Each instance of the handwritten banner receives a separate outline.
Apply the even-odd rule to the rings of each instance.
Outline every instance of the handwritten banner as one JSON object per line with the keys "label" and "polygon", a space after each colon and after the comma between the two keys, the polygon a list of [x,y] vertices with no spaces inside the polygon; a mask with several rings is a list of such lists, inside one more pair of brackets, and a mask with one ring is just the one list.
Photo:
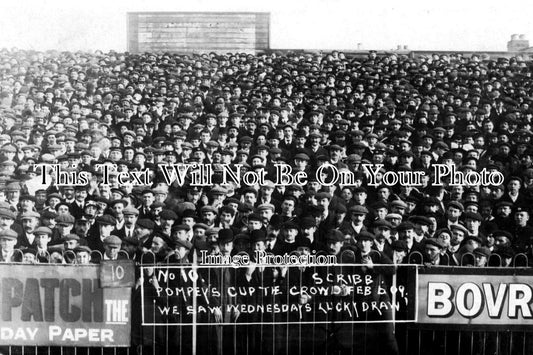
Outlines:
{"label": "handwritten banner", "polygon": [[375,265],[373,270],[357,264],[344,264],[335,266],[291,267],[281,268],[272,266],[254,267],[253,271],[246,267],[210,266],[167,266],[143,267],[144,282],[142,283],[143,325],[240,324],[296,324],[386,322],[411,322],[415,321],[416,266],[400,266],[402,272],[392,265]]}
{"label": "handwritten banner", "polygon": [[[0,264],[0,302],[1,306],[0,345],[62,346],[130,346],[131,314],[131,289],[122,287],[118,288],[102,288],[99,278],[100,265],[47,265]],[[134,274],[133,264],[124,262],[121,267],[124,274]]]}

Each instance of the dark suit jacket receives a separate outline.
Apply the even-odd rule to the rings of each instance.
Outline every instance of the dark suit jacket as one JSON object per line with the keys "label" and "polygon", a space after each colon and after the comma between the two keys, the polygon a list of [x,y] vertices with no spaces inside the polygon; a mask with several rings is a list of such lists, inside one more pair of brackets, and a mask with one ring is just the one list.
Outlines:
{"label": "dark suit jacket", "polygon": [[71,215],[77,219],[80,219],[83,215],[83,207],[79,207],[76,201],[69,205],[69,210]]}

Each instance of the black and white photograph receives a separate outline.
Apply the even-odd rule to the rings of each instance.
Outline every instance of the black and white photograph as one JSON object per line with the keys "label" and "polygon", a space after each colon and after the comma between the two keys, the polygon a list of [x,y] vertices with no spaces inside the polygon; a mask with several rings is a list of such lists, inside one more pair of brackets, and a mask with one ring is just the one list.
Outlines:
{"label": "black and white photograph", "polygon": [[533,3],[518,1],[399,1],[301,0],[260,2],[239,0],[158,1],[26,1],[0,3],[0,355],[533,355],[533,115]]}

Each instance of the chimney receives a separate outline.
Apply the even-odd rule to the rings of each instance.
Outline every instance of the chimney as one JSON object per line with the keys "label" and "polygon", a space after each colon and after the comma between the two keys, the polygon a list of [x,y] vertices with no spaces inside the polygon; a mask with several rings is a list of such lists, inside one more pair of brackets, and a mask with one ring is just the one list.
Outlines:
{"label": "chimney", "polygon": [[529,42],[525,34],[514,34],[511,36],[511,40],[507,43],[507,48],[509,52],[518,52],[523,50],[529,48]]}

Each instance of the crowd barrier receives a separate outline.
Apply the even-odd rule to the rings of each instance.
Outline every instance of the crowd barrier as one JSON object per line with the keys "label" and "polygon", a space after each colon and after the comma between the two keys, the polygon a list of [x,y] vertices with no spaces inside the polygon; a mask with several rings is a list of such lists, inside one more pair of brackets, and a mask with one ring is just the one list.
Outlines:
{"label": "crowd barrier", "polygon": [[[355,254],[349,251],[342,254],[338,265],[291,266],[284,268],[268,266],[246,278],[247,266],[153,263],[155,256],[149,252],[133,264],[124,252],[119,261],[106,261],[98,251],[93,253],[89,265],[64,265],[69,260],[76,264],[76,258],[66,251],[59,259],[67,260],[56,264],[53,257],[46,258],[49,265],[17,263],[0,264],[1,273],[2,321],[0,328],[0,354],[163,354],[167,353],[192,354],[377,354],[381,353],[418,354],[533,354],[533,317],[530,307],[533,291],[524,285],[532,284],[533,272],[527,267],[529,260],[525,254],[517,254],[509,267],[501,267],[502,260],[492,257],[487,268],[474,268],[474,255],[467,253],[461,259],[461,266],[428,266],[424,265],[422,254],[412,253],[406,266],[376,265],[380,272],[371,277],[363,264],[354,264]],[[63,336],[62,342],[53,343],[52,338],[23,344],[6,340],[9,336],[16,337],[16,330],[27,328],[28,335],[43,321],[50,326],[61,324],[38,319],[36,302],[29,302],[32,279],[40,280],[42,309],[45,314],[46,290],[41,284],[56,277],[58,281],[54,306],[64,322],[77,306],[84,311],[83,297],[88,286],[95,298],[103,297],[103,317],[112,317],[118,308],[110,299],[131,301],[127,307],[127,341],[118,346],[112,342],[78,343],[74,335]],[[86,322],[81,317],[73,322],[73,329],[97,329],[99,325]],[[84,279],[80,292],[72,282],[66,292],[61,286],[76,278]],[[26,322],[23,327],[6,320],[7,306],[13,319],[19,316]],[[16,287],[6,282],[7,278],[23,281],[24,287],[17,291]],[[99,280],[102,296],[95,288],[86,285],[89,279]],[[20,310],[26,306],[27,301],[33,309],[29,315]],[[103,319],[102,328],[114,327],[116,322],[107,322]],[[71,298],[63,309],[61,297]],[[120,324],[113,328],[116,334],[123,331]],[[94,319],[96,310],[94,298],[91,304]],[[310,295],[309,300],[301,297],[304,291]],[[335,287],[338,280],[347,287]],[[117,266],[125,267],[118,274]],[[108,304],[115,310],[105,309]]]}

